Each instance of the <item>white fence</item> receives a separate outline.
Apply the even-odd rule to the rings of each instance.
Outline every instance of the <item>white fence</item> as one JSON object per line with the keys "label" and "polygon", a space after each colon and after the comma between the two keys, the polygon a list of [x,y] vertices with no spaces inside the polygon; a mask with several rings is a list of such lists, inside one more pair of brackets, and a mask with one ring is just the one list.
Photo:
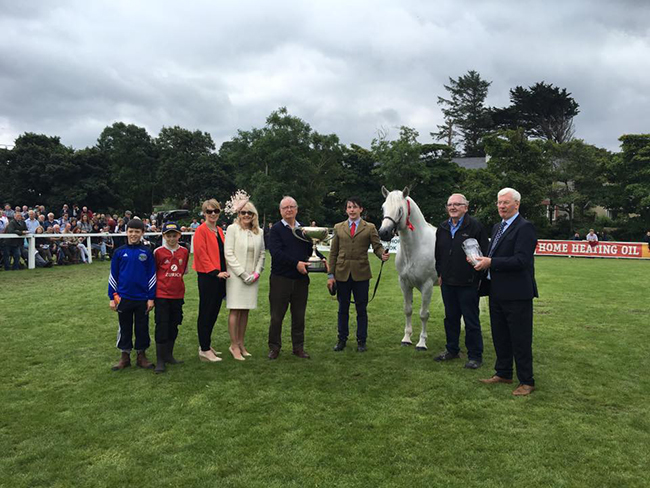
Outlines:
{"label": "white fence", "polygon": [[[33,270],[36,266],[36,239],[41,239],[45,238],[57,240],[64,238],[77,238],[81,237],[86,238],[86,246],[89,252],[88,259],[92,264],[92,256],[91,237],[120,237],[127,238],[127,233],[84,233],[52,234],[44,233],[42,234],[28,234],[23,236],[19,236],[12,234],[0,234],[0,247],[4,249],[4,243],[3,239],[19,239],[28,241],[28,268]],[[144,234],[145,237],[150,237],[152,236],[161,237],[161,232],[149,232]],[[183,232],[182,235],[188,235],[193,236],[194,232]],[[190,247],[190,253],[193,253],[193,237]],[[5,260],[9,257],[5,255]]]}

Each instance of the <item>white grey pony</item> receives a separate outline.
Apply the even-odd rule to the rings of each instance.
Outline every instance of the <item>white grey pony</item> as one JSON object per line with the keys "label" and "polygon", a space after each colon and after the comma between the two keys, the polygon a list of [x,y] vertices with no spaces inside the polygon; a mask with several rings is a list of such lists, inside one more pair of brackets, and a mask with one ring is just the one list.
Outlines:
{"label": "white grey pony", "polygon": [[421,292],[422,299],[420,317],[422,327],[419,340],[415,349],[422,351],[427,350],[426,342],[427,336],[426,327],[429,316],[429,307],[434,286],[438,279],[435,267],[435,252],[436,228],[426,222],[422,213],[413,199],[408,196],[409,190],[407,186],[403,191],[395,190],[390,192],[382,185],[382,194],[386,199],[382,206],[383,212],[383,218],[379,233],[381,240],[390,241],[393,234],[398,233],[400,238],[400,247],[397,253],[395,263],[404,300],[404,310],[406,322],[404,334],[401,344],[405,346],[411,346],[413,299],[413,288],[417,288]]}

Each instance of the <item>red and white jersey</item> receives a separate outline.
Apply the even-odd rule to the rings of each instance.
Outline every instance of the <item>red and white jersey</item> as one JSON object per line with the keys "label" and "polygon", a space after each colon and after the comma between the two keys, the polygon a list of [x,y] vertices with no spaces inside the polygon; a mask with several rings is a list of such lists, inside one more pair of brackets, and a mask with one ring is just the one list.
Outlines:
{"label": "red and white jersey", "polygon": [[156,292],[156,298],[177,299],[184,298],[185,292],[185,286],[183,277],[187,270],[189,256],[189,252],[185,247],[181,246],[173,252],[164,245],[155,249],[154,254],[156,266],[157,285]]}

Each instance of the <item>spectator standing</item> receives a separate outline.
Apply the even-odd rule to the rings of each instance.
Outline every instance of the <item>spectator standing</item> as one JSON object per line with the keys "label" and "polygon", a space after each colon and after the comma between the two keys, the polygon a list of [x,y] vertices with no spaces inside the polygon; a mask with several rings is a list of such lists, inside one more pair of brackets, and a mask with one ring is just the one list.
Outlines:
{"label": "spectator standing", "polygon": [[[19,270],[20,268],[21,248],[23,247],[24,239],[11,238],[13,239],[3,239],[5,246],[4,261],[5,270]],[[19,211],[14,212],[14,216],[5,229],[5,234],[13,234],[19,236],[24,236],[28,234],[28,231],[21,212]],[[10,260],[13,259],[13,266],[10,266]]]}
{"label": "spectator standing", "polygon": [[191,227],[192,231],[195,231],[200,225],[195,217],[193,220],[192,218],[192,222],[190,225],[190,229]]}
{"label": "spectator standing", "polygon": [[40,227],[40,224],[37,218],[36,218],[34,210],[29,210],[28,213],[28,218],[25,220],[25,224],[29,234],[35,234],[38,227]]}
{"label": "spectator standing", "polygon": [[594,229],[590,229],[588,235],[587,233],[586,239],[593,251],[598,244],[598,237],[594,231]]}

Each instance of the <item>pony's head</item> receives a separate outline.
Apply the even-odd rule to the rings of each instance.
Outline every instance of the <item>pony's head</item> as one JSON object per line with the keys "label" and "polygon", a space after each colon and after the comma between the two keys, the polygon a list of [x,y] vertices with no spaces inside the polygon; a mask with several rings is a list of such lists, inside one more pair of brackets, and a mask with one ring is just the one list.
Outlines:
{"label": "pony's head", "polygon": [[395,190],[390,192],[382,185],[382,193],[385,198],[385,201],[382,206],[383,216],[382,224],[378,232],[381,240],[386,241],[390,241],[393,235],[406,228],[407,212],[407,198],[409,194],[409,188],[405,187],[403,191]]}

